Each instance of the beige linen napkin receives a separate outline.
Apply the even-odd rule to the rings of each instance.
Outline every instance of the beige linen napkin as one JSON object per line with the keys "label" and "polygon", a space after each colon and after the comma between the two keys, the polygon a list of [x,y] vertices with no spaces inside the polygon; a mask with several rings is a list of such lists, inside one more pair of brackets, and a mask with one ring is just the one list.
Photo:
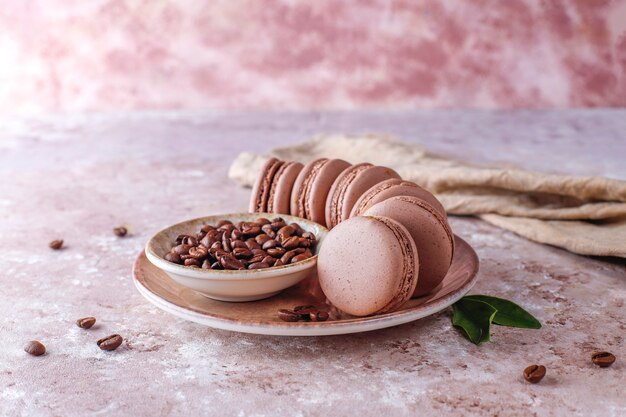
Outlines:
{"label": "beige linen napkin", "polygon": [[626,257],[626,181],[603,178],[544,174],[511,168],[478,167],[430,155],[422,146],[404,143],[388,136],[378,135],[349,136],[343,135],[326,135],[317,137],[297,145],[274,149],[268,155],[240,154],[230,168],[229,177],[245,187],[252,185],[266,160],[271,156],[284,160],[307,161],[321,157],[340,158],[352,163],[368,162],[393,168],[405,179],[413,181],[434,193],[451,215],[476,215],[488,222],[535,241],[561,247],[576,253],[587,255]]}

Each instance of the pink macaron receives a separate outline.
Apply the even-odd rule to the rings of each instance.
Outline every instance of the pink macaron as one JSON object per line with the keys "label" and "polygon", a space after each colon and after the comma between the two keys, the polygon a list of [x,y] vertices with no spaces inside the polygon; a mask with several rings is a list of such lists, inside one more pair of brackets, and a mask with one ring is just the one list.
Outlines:
{"label": "pink macaron", "polygon": [[447,215],[444,208],[435,196],[423,188],[412,182],[394,178],[376,184],[366,191],[356,202],[351,212],[350,217],[358,216],[363,214],[372,206],[380,202],[392,197],[405,195],[419,198],[425,201],[440,212],[447,219]]}
{"label": "pink macaron", "polygon": [[300,217],[305,218],[326,226],[325,215],[326,200],[330,189],[339,174],[350,166],[349,162],[339,159],[317,159],[309,163],[302,168],[292,187],[291,194],[290,214]]}
{"label": "pink macaron", "polygon": [[296,162],[286,162],[281,165],[275,173],[272,179],[267,204],[267,212],[271,213],[290,214],[290,202],[292,189],[297,178],[303,167],[303,164]]}
{"label": "pink macaron", "polygon": [[393,170],[389,168],[380,166],[374,166],[368,163],[363,163],[346,168],[337,178],[330,189],[326,202],[326,227],[331,228],[350,217],[351,210],[360,196],[370,188],[376,184],[392,178],[400,179],[399,175]]}
{"label": "pink macaron", "polygon": [[355,316],[364,316],[387,313],[398,310],[412,295],[419,282],[418,275],[420,263],[416,246],[408,230],[398,222],[386,217],[376,216],[360,216],[344,221],[331,230],[325,238],[319,252],[317,265],[320,285],[328,300],[338,309]]}
{"label": "pink macaron", "polygon": [[419,273],[419,280],[413,296],[421,296],[429,293],[441,283],[448,271],[451,264],[454,251],[454,235],[445,217],[432,206],[420,198],[412,196],[395,196],[374,205],[365,211],[364,216],[383,216],[391,218],[403,225],[409,232],[414,241],[420,258]]}
{"label": "pink macaron", "polygon": [[284,163],[284,162],[274,158],[270,158],[266,163],[260,173],[253,187],[250,201],[249,210],[251,212],[267,212],[268,208],[268,203],[273,179],[275,174]]}

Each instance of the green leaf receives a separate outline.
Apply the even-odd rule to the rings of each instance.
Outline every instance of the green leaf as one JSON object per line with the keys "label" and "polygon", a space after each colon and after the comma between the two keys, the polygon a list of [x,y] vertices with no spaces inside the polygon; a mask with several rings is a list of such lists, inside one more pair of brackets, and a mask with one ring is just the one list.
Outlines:
{"label": "green leaf", "polygon": [[469,299],[465,297],[453,304],[453,313],[452,322],[454,326],[462,329],[470,341],[477,345],[490,340],[490,325],[496,314],[497,310],[489,304],[479,300]]}
{"label": "green leaf", "polygon": [[541,323],[534,317],[520,306],[510,301],[492,296],[482,295],[472,295],[462,298],[485,302],[494,308],[498,311],[493,319],[494,324],[512,327],[533,329],[537,329],[541,328]]}

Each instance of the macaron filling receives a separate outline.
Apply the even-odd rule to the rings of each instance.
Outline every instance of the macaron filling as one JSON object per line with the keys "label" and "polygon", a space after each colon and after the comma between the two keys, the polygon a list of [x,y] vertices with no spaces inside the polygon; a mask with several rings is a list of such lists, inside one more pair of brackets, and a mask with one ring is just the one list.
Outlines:
{"label": "macaron filling", "polygon": [[309,219],[311,211],[309,203],[310,199],[310,195],[313,183],[315,178],[319,173],[322,168],[329,160],[327,159],[320,159],[313,164],[309,173],[305,178],[302,184],[298,198],[298,212],[296,215],[300,217]]}
{"label": "macaron filling", "polygon": [[381,216],[367,216],[382,223],[391,230],[400,245],[404,261],[403,268],[402,281],[400,284],[400,288],[396,296],[390,300],[387,304],[376,313],[380,314],[394,311],[410,298],[417,282],[416,271],[415,267],[417,259],[414,257],[414,253],[411,246],[410,236],[406,236],[399,228],[397,224],[391,219]]}
{"label": "macaron filling", "polygon": [[274,213],[274,198],[276,190],[276,185],[287,168],[289,166],[293,164],[293,162],[286,162],[281,165],[275,173],[270,183],[270,189],[267,201],[267,212]]}
{"label": "macaron filling", "polygon": [[256,196],[255,212],[263,212],[267,211],[267,205],[269,197],[272,181],[274,176],[277,171],[285,162],[277,160],[269,166],[266,171],[260,184],[259,189]]}

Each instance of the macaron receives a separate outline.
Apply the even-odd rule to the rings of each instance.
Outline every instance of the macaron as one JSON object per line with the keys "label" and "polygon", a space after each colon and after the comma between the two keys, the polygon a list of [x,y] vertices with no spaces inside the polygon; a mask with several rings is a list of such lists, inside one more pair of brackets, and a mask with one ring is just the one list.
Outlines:
{"label": "macaron", "polygon": [[454,251],[454,235],[445,217],[431,205],[420,198],[413,196],[395,196],[374,205],[365,211],[364,216],[383,216],[391,218],[403,225],[409,232],[413,239],[420,257],[419,272],[419,280],[413,296],[421,296],[429,293],[442,282],[450,267]]}
{"label": "macaron", "polygon": [[383,181],[393,178],[400,179],[400,176],[393,170],[389,168],[380,166],[374,166],[368,163],[363,163],[346,168],[337,178],[329,191],[326,203],[326,227],[331,228],[350,217],[351,210],[358,199],[361,195],[374,185]]}
{"label": "macaron", "polygon": [[398,222],[386,217],[376,216],[360,216],[344,221],[331,230],[325,238],[318,255],[317,268],[320,285],[328,300],[338,309],[355,316],[364,316],[387,313],[395,311],[411,298],[418,283],[419,260],[416,246],[408,230]]}
{"label": "macaron", "polygon": [[434,208],[438,210],[447,219],[447,215],[444,208],[436,197],[428,191],[412,182],[394,178],[392,178],[374,185],[358,198],[351,212],[350,217],[361,215],[370,207],[377,203],[392,197],[405,195],[420,198],[428,203]]}
{"label": "macaron", "polygon": [[277,170],[272,179],[267,204],[267,212],[271,213],[290,214],[290,204],[292,188],[299,174],[303,167],[303,164],[296,162],[285,162]]}
{"label": "macaron", "polygon": [[272,181],[274,176],[278,170],[284,163],[284,162],[274,158],[270,158],[266,163],[260,173],[253,187],[251,197],[249,208],[249,212],[267,212],[267,206],[271,189]]}
{"label": "macaron", "polygon": [[326,226],[325,215],[325,208],[327,196],[331,187],[338,175],[350,166],[349,162],[339,159],[324,159],[313,160],[301,169],[300,173],[294,183],[291,192],[290,214],[300,217],[305,218]]}

